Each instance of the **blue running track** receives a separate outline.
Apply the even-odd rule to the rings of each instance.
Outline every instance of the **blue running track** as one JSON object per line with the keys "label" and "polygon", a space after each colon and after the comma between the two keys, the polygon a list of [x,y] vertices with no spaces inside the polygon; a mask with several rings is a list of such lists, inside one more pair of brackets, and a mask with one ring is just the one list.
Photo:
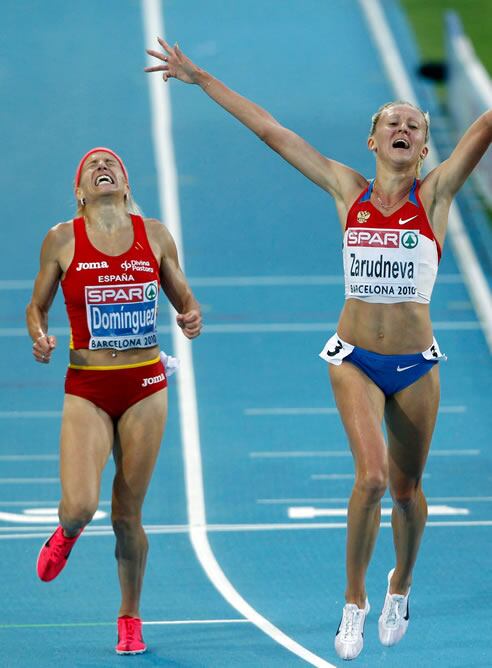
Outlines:
{"label": "blue running track", "polygon": [[[208,99],[198,88],[170,83],[173,129],[186,273],[203,307],[205,328],[193,351],[208,541],[225,578],[254,611],[315,657],[308,661],[267,635],[229,603],[206,575],[190,543],[182,434],[176,380],[170,382],[170,416],[161,456],[147,498],[144,515],[151,546],[142,603],[149,654],[128,659],[114,655],[115,621],[119,600],[109,509],[112,463],[105,472],[99,513],[78,544],[63,575],[49,586],[36,580],[35,565],[38,550],[55,523],[59,491],[57,450],[69,332],[60,294],[52,308],[50,327],[60,344],[49,368],[34,364],[24,326],[24,311],[36,272],[41,241],[50,226],[73,215],[72,181],[77,161],[88,148],[102,144],[116,149],[126,160],[135,197],[148,216],[161,217],[144,47],[143,4],[134,0],[36,1],[3,0],[0,7],[3,41],[0,53],[3,239],[0,269],[1,404],[0,434],[1,665],[10,668],[153,666],[180,668],[287,668],[304,665],[341,666],[332,644],[344,597],[345,508],[352,484],[352,463],[319,351],[334,330],[343,299],[340,232],[332,201]],[[373,609],[366,623],[365,646],[356,666],[476,668],[492,665],[491,650],[484,641],[490,609],[492,498],[490,382],[492,363],[486,341],[449,244],[442,261],[432,309],[436,338],[450,359],[442,367],[442,404],[424,485],[432,508],[413,582],[411,626],[398,648],[382,648],[377,637],[377,618],[384,599],[387,572],[393,565],[392,539],[386,514],[368,575],[368,590]],[[168,41],[178,41],[192,59],[262,106],[329,156],[372,176],[374,159],[365,148],[370,116],[382,102],[395,98],[358,0],[250,0],[246,2],[170,0],[161,3]],[[396,2],[384,3],[400,46],[411,42]],[[164,299],[161,310],[161,347],[173,353],[169,314]]]}

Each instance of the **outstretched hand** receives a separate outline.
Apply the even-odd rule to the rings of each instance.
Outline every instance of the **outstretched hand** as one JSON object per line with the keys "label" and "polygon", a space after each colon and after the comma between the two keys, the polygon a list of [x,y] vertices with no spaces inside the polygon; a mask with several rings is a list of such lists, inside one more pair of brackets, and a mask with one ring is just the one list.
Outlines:
{"label": "outstretched hand", "polygon": [[202,321],[200,312],[194,309],[185,313],[176,315],[176,321],[179,327],[182,329],[183,333],[187,338],[192,339],[196,337],[200,334],[202,326]]}
{"label": "outstretched hand", "polygon": [[145,68],[145,72],[162,72],[162,77],[165,82],[169,77],[176,78],[186,83],[197,83],[196,79],[199,69],[180,49],[177,43],[172,47],[163,39],[158,36],[157,40],[164,51],[159,51],[147,49],[146,53],[162,62],[163,63]]}

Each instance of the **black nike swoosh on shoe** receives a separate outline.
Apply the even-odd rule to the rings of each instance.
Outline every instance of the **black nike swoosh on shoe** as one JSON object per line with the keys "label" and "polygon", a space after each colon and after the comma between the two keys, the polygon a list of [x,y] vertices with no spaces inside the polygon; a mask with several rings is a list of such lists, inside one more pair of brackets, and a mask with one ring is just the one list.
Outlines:
{"label": "black nike swoosh on shoe", "polygon": [[407,601],[407,609],[405,617],[404,615],[404,620],[407,621],[409,620],[409,598]]}

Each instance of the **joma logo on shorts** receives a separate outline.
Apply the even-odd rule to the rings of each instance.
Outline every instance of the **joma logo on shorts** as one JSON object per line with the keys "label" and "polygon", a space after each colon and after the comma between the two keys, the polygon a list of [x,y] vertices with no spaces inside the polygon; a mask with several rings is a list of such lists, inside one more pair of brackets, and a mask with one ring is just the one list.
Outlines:
{"label": "joma logo on shorts", "polygon": [[100,262],[79,262],[76,271],[88,270],[93,269],[106,269],[110,267],[106,261],[102,261]]}
{"label": "joma logo on shorts", "polygon": [[144,378],[141,387],[145,387],[159,383],[165,380],[165,376],[164,373],[159,374],[159,375],[148,378]]}

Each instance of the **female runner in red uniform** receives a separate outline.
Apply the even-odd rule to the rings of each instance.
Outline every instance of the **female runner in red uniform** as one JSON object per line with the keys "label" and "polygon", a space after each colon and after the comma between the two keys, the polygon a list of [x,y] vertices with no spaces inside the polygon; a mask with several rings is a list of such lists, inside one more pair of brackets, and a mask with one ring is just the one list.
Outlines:
{"label": "female runner in red uniform", "polygon": [[141,523],[141,509],[161,443],[167,414],[167,377],[157,344],[156,323],[158,293],[161,286],[178,313],[177,322],[186,338],[193,339],[201,333],[200,309],[180,268],[175,244],[168,230],[157,220],[141,218],[131,196],[126,169],[121,159],[110,149],[100,147],[91,150],[81,160],[75,176],[75,189],[78,205],[76,219],[54,226],[45,238],[41,252],[40,269],[27,310],[27,323],[36,362],[48,364],[57,342],[48,329],[48,311],[60,283],[63,291],[71,328],[70,361],[66,379],[61,433],[60,464],[62,496],[59,508],[60,525],[41,549],[37,565],[38,576],[44,581],[54,580],[63,568],[76,541],[97,510],[102,471],[112,451],[116,467],[112,497],[112,523],[116,537],[116,555],[122,597],[118,620],[118,643],[115,650],[120,654],[138,654],[146,650],[142,635],[139,605],[148,548],[148,542]]}
{"label": "female runner in red uniform", "polygon": [[[160,63],[145,70],[162,72],[164,81],[171,77],[200,86],[210,98],[223,107],[308,178],[334,197],[344,237],[345,303],[336,333],[327,343],[320,356],[328,362],[335,399],[348,437],[355,464],[355,481],[348,509],[346,603],[335,639],[335,649],[342,659],[353,659],[362,651],[364,622],[369,609],[364,580],[380,524],[381,499],[389,485],[393,503],[392,522],[396,555],[396,567],[389,572],[386,596],[379,622],[379,638],[384,645],[394,645],[402,638],[408,626],[409,612],[408,599],[417,553],[427,517],[427,507],[421,483],[439,404],[439,374],[437,362],[443,357],[433,337],[428,305],[446,232],[450,202],[490,145],[492,134],[492,110],[480,116],[464,134],[450,157],[419,182],[417,178],[427,151],[429,119],[421,110],[405,102],[388,103],[374,115],[368,145],[376,160],[376,178],[371,182],[354,170],[323,155],[257,105],[233,91],[191,61],[179,48],[158,39],[163,51],[148,50]],[[382,428],[384,417],[389,441],[386,445]]]}

